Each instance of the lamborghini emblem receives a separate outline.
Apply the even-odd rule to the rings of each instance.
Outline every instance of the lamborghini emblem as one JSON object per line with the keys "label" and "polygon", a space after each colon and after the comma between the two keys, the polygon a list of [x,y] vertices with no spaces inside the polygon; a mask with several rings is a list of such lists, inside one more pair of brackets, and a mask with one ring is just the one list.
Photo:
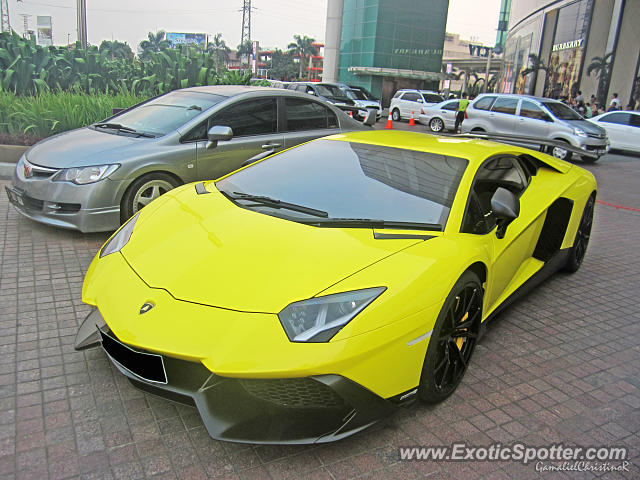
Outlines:
{"label": "lamborghini emblem", "polygon": [[151,302],[145,302],[140,309],[139,313],[142,314],[146,313],[156,306]]}

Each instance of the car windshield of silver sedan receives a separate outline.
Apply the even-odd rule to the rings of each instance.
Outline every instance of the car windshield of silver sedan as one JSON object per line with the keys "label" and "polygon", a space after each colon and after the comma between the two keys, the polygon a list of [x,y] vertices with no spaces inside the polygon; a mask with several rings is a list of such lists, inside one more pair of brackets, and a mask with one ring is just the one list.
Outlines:
{"label": "car windshield of silver sedan", "polygon": [[93,127],[109,133],[154,137],[162,136],[178,128],[193,118],[226,98],[219,95],[188,91],[177,91],[163,95],[112,118],[107,122],[100,122],[93,125]]}
{"label": "car windshield of silver sedan", "polygon": [[317,90],[320,95],[326,97],[339,98],[343,98],[348,99],[347,95],[339,88],[335,86],[331,85],[316,85]]}
{"label": "car windshield of silver sedan", "polygon": [[217,182],[216,187],[228,198],[239,206],[273,216],[321,227],[345,227],[443,230],[461,179],[468,162],[461,158],[427,152],[335,140],[318,140],[284,152],[231,175]]}
{"label": "car windshield of silver sedan", "polygon": [[579,114],[569,107],[560,102],[543,102],[543,105],[557,118],[561,120],[584,120]]}

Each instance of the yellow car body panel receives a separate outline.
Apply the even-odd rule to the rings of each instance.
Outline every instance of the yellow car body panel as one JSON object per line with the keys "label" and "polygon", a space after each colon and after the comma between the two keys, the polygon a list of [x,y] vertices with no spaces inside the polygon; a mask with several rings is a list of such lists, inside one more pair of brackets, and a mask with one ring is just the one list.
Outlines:
{"label": "yellow car body panel", "polygon": [[[204,186],[211,194],[199,195],[192,184],[174,189],[141,211],[130,241],[117,253],[94,258],[84,281],[82,301],[98,308],[111,331],[124,343],[147,351],[200,363],[217,376],[244,378],[292,378],[331,374],[343,376],[385,399],[417,387],[430,335],[445,299],[460,276],[470,267],[484,273],[483,321],[544,266],[544,262],[532,257],[551,204],[561,196],[574,204],[562,243],[564,249],[572,246],[586,201],[597,188],[593,176],[583,169],[531,150],[483,141],[398,132],[359,132],[328,137],[334,141],[358,142],[423,151],[464,158],[468,161],[443,232],[362,228],[321,228],[292,222],[239,207],[218,192],[213,181]],[[474,176],[484,161],[496,155],[524,155],[534,157],[541,165],[520,198],[520,213],[500,240],[493,231],[483,235],[460,232]],[[321,343],[299,343],[290,341],[276,315],[290,303],[314,297],[381,286],[386,290],[327,342]],[[377,239],[375,233],[420,234],[430,239],[405,238]],[[141,316],[138,311],[144,302],[153,302],[156,308]]]}

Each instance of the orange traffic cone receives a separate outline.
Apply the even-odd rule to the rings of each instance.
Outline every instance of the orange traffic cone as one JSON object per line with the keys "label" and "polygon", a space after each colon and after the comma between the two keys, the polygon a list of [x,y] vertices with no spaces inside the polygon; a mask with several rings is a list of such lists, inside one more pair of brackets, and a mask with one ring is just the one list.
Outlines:
{"label": "orange traffic cone", "polygon": [[411,116],[409,123],[409,126],[415,126],[414,113],[414,111],[412,111]]}
{"label": "orange traffic cone", "polygon": [[385,128],[388,129],[393,129],[392,112],[390,111],[389,113],[387,122]]}

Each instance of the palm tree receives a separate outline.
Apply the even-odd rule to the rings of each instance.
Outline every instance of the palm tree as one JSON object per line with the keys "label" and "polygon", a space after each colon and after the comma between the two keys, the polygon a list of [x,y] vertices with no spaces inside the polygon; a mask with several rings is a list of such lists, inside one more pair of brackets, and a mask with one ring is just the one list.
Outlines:
{"label": "palm tree", "polygon": [[306,36],[294,35],[295,42],[290,43],[287,47],[289,51],[299,58],[299,79],[302,79],[303,75],[302,74],[304,62],[306,58],[317,53],[317,48],[311,44],[315,43],[315,39]]}
{"label": "palm tree", "polygon": [[589,77],[593,73],[598,78],[597,97],[597,102],[601,105],[606,105],[606,96],[613,58],[614,53],[610,52],[603,57],[598,57],[600,56],[593,57],[591,62],[587,68],[587,74]]}
{"label": "palm tree", "polygon": [[166,34],[164,30],[160,30],[156,33],[150,32],[148,34],[148,40],[144,40],[140,42],[139,46],[139,50],[141,57],[145,57],[149,52],[159,52],[168,48],[169,48],[169,43],[166,39]]}
{"label": "palm tree", "polygon": [[238,45],[237,50],[237,56],[241,59],[241,63],[248,63],[248,59],[251,54],[252,56],[253,50],[253,45],[250,40],[246,40],[243,44]]}
{"label": "palm tree", "polygon": [[218,33],[214,35],[212,42],[211,40],[208,45],[207,49],[214,55],[216,73],[220,70],[221,61],[224,64],[229,61],[229,57],[230,49],[222,37],[222,33]]}
{"label": "palm tree", "polygon": [[523,81],[525,81],[526,76],[533,73],[534,75],[530,85],[529,93],[534,96],[539,71],[544,71],[545,73],[548,71],[548,67],[542,61],[538,55],[531,53],[529,56],[529,66],[521,72],[521,76],[523,77]]}

